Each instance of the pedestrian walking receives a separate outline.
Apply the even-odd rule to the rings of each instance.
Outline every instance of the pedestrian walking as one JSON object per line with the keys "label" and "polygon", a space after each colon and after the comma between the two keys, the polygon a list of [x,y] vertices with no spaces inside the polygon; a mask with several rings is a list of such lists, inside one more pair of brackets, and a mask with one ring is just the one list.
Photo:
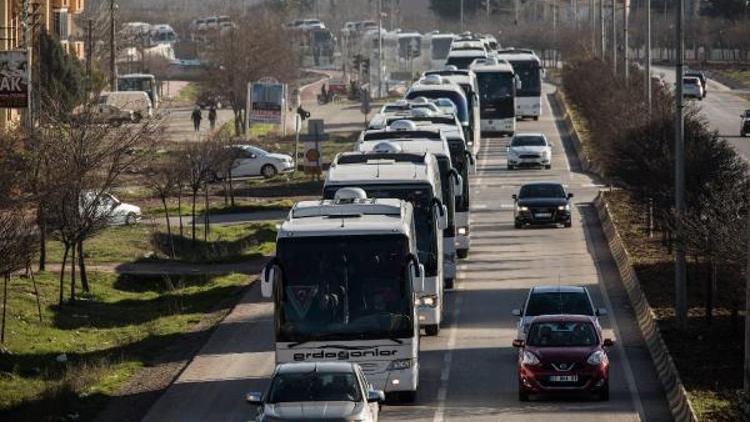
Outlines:
{"label": "pedestrian walking", "polygon": [[217,111],[216,107],[213,105],[209,108],[208,117],[210,123],[210,127],[212,131],[215,129],[216,122],[217,118]]}
{"label": "pedestrian walking", "polygon": [[200,129],[201,122],[202,118],[202,114],[200,108],[196,105],[192,113],[191,118],[194,124],[194,128],[197,133]]}

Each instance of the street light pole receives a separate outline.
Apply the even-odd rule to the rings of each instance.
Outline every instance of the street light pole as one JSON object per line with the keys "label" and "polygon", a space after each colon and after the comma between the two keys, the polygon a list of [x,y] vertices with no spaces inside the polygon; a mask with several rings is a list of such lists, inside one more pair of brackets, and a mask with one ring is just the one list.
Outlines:
{"label": "street light pole", "polygon": [[604,31],[605,24],[604,11],[604,0],[599,0],[599,24],[600,46],[601,60],[604,61],[605,59],[606,45]]}
{"label": "street light pole", "polygon": [[461,31],[463,34],[464,30],[464,0],[460,0],[460,19]]}
{"label": "street light pole", "polygon": [[652,82],[651,75],[652,53],[651,39],[652,35],[651,20],[651,5],[650,0],[646,0],[646,19],[647,23],[646,36],[646,86],[647,92],[648,112],[650,118],[652,111]]}
{"label": "street light pole", "polygon": [[109,13],[110,11],[110,86],[112,91],[117,91],[117,78],[116,55],[116,49],[115,26],[116,25],[115,18],[115,14],[116,6],[114,0],[110,0],[109,4],[110,8]]}
{"label": "street light pole", "polygon": [[378,94],[379,98],[383,98],[382,88],[382,84],[383,80],[382,75],[383,44],[382,27],[382,0],[378,0],[378,61],[377,60],[378,69],[377,73],[378,77]]}
{"label": "street light pole", "polygon": [[624,70],[624,74],[625,80],[627,83],[629,76],[629,61],[628,42],[629,20],[629,4],[630,0],[623,0],[623,23],[624,31],[623,50]]}
{"label": "street light pole", "polygon": [[616,16],[616,0],[611,0],[611,5],[612,11],[611,15],[612,19],[612,58],[613,64],[614,74],[617,74],[617,39]]}
{"label": "street light pole", "polygon": [[677,5],[676,27],[677,45],[676,70],[676,88],[675,97],[676,107],[675,136],[675,204],[678,232],[678,240],[676,244],[675,275],[675,313],[678,328],[682,330],[687,329],[687,305],[685,252],[684,243],[680,238],[682,236],[680,219],[683,217],[685,209],[685,161],[684,118],[683,78],[684,72],[684,0],[678,0]]}

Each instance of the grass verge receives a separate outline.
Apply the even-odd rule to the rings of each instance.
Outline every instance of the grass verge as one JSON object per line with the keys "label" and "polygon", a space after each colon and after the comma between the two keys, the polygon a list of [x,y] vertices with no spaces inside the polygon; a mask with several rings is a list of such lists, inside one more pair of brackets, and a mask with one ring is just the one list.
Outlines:
{"label": "grass verge", "polygon": [[204,330],[218,321],[239,299],[251,280],[245,275],[152,277],[119,276],[107,273],[90,273],[91,293],[61,307],[57,306],[58,285],[56,275],[42,272],[36,278],[42,302],[42,319],[40,323],[31,281],[24,278],[12,278],[8,293],[8,313],[4,351],[0,356],[0,421],[90,420],[139,368],[162,363],[171,344]]}
{"label": "grass verge", "polygon": [[660,330],[678,369],[692,403],[700,420],[724,422],[740,420],[740,415],[737,411],[738,393],[742,386],[743,354],[743,319],[739,317],[738,309],[744,309],[744,301],[735,294],[742,289],[739,269],[719,268],[718,277],[718,296],[715,300],[715,306],[710,323],[705,308],[707,285],[710,279],[710,267],[689,257],[688,266],[689,329],[685,332],[676,329],[673,309],[674,295],[674,259],[659,233],[650,238],[644,230],[645,224],[644,212],[626,191],[604,192],[604,197],[609,205],[613,220],[633,260],[633,265],[645,294],[657,317]]}

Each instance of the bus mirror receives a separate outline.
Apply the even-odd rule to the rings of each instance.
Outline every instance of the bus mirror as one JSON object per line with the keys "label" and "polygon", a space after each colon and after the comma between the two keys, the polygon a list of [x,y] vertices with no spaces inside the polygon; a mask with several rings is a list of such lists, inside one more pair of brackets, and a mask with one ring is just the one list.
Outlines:
{"label": "bus mirror", "polygon": [[516,78],[516,88],[517,90],[521,90],[523,87],[523,85],[520,79],[521,78]]}
{"label": "bus mirror", "polygon": [[276,269],[275,264],[276,263],[272,261],[265,266],[262,270],[260,275],[261,291],[262,297],[267,298],[271,298],[273,294],[273,284],[275,277]]}
{"label": "bus mirror", "polygon": [[436,202],[434,209],[435,218],[437,222],[438,228],[440,230],[444,230],[448,227],[447,214],[447,207],[440,202]]}
{"label": "bus mirror", "polygon": [[412,273],[413,285],[414,289],[418,292],[423,292],[425,289],[425,272],[424,265],[420,263],[416,267],[412,265]]}
{"label": "bus mirror", "polygon": [[463,195],[463,178],[457,173],[455,173],[454,186],[455,196],[460,199]]}

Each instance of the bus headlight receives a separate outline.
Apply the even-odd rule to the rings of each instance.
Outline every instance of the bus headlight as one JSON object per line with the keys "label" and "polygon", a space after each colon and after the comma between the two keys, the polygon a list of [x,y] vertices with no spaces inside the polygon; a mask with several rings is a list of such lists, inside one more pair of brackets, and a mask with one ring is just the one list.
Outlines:
{"label": "bus headlight", "polygon": [[427,296],[423,296],[419,298],[419,306],[421,306],[436,307],[437,305],[438,300],[437,295],[429,295]]}
{"label": "bus headlight", "polygon": [[467,228],[465,227],[459,227],[457,231],[458,235],[463,236],[467,235]]}
{"label": "bus headlight", "polygon": [[401,370],[408,369],[412,367],[412,359],[399,359],[391,362],[389,366],[389,370]]}

